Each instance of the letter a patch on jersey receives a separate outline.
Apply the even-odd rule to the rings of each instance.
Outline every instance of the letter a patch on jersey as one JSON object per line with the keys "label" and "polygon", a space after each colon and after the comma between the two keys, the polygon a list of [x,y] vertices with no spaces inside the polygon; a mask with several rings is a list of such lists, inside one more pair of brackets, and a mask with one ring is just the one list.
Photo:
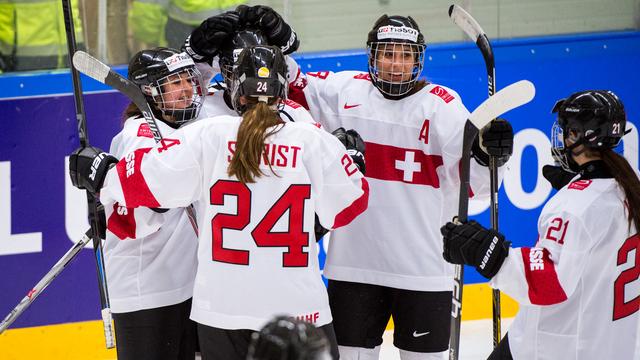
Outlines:
{"label": "letter a patch on jersey", "polygon": [[444,88],[439,86],[436,86],[429,92],[439,97],[447,103],[448,103],[454,99],[454,96],[453,96],[447,92]]}

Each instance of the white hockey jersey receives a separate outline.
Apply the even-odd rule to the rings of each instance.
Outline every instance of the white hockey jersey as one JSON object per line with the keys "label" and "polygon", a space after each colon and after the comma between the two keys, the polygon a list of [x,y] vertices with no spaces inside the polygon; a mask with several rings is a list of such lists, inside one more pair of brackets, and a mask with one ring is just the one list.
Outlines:
{"label": "white hockey jersey", "polygon": [[[121,313],[172,305],[185,301],[192,296],[197,261],[196,257],[197,239],[183,208],[171,209],[164,213],[158,213],[146,208],[127,208],[116,203],[105,204],[108,223],[107,238],[104,247],[111,308],[114,313]],[[155,147],[155,142],[149,128],[143,118],[130,118],[125,123],[123,130],[113,138],[109,152],[119,158],[137,149]],[[223,91],[215,91],[206,96],[199,119],[221,115],[235,115],[235,111],[229,108],[223,98]],[[283,120],[290,121],[317,124],[306,109],[291,100],[285,100],[281,113]],[[164,137],[176,131],[161,121],[156,121],[161,133]]]}
{"label": "white hockey jersey", "polygon": [[[235,138],[241,117],[222,116],[215,118],[202,120],[178,130],[151,151],[140,150],[127,154],[107,176],[100,197],[105,201],[116,201],[131,207],[139,206],[173,208],[195,203],[200,233],[198,253],[198,266],[193,297],[192,319],[206,325],[226,329],[259,329],[276,314],[289,314],[322,326],[332,321],[325,286],[320,277],[314,233],[314,212],[326,228],[337,228],[348,224],[367,207],[368,185],[340,142],[336,138],[312,125],[286,122],[278,132],[269,137],[262,168],[266,175],[251,184],[243,184],[227,175],[229,161],[235,148]],[[269,163],[278,175],[270,174]]]}
{"label": "white hockey jersey", "polygon": [[640,351],[638,347],[640,291],[638,277],[640,266],[640,237],[633,226],[629,232],[623,192],[614,179],[576,180],[562,189],[544,206],[538,222],[539,241],[535,248],[512,248],[501,269],[491,282],[492,286],[505,292],[520,303],[520,310],[508,332],[510,349],[514,359],[538,360],[557,359],[640,359]]}
{"label": "white hockey jersey", "polygon": [[[322,72],[302,74],[298,71],[298,78],[290,85],[290,97],[308,107],[314,119],[319,122],[329,131],[342,127],[356,130],[366,142],[366,176],[372,188],[368,211],[348,226],[332,233],[323,275],[331,279],[372,284],[410,290],[427,291],[452,291],[454,267],[443,260],[442,237],[438,229],[457,214],[460,182],[459,169],[461,156],[463,127],[469,114],[457,93],[443,86],[430,84],[413,95],[396,101],[385,99],[371,82],[367,73],[346,71],[336,73]],[[471,188],[476,197],[489,195],[489,171],[471,159]],[[290,69],[295,69],[296,64],[289,63]]]}
{"label": "white hockey jersey", "polygon": [[[172,209],[162,214],[147,208],[129,208],[113,202],[104,202],[107,221],[107,230],[104,248],[105,262],[111,306],[113,313],[123,313],[177,304],[189,299],[192,295],[197,263],[197,238],[184,209]],[[120,158],[132,150],[155,147],[155,142],[150,129],[143,118],[129,118],[125,123],[122,131],[113,138],[109,152]],[[159,120],[157,124],[163,136],[170,136],[175,130]]]}

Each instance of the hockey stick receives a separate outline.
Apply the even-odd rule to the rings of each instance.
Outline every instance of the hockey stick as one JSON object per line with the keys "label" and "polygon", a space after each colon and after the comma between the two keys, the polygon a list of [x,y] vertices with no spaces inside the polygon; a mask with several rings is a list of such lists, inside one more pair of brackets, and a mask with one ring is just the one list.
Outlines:
{"label": "hockey stick", "polygon": [[[138,108],[141,112],[153,135],[155,142],[161,142],[163,138],[158,127],[151,108],[139,87],[131,81],[114,71],[108,66],[92,56],[82,51],[77,51],[73,57],[73,65],[77,70],[90,77],[119,91],[132,101]],[[189,207],[185,208],[191,224],[197,237],[199,233],[195,212],[192,204]]]}
{"label": "hockey stick", "polygon": [[[521,80],[502,89],[487,99],[471,113],[464,129],[462,155],[461,159],[460,180],[459,207],[457,219],[461,222],[466,222],[468,218],[468,208],[470,177],[470,167],[471,149],[475,138],[481,129],[498,116],[508,111],[525,104],[532,100],[535,94],[535,88],[532,83],[526,80]],[[463,269],[462,265],[456,265],[455,271],[452,307],[451,333],[449,359],[458,359],[459,353],[463,282]]]}
{"label": "hockey stick", "polygon": [[[101,313],[103,324],[106,346],[109,349],[114,347],[114,336],[105,269],[103,255],[102,242],[98,235],[100,234],[98,217],[97,200],[91,193],[86,191],[89,211],[89,223],[90,221],[94,253],[96,260],[97,271],[101,305]],[[75,108],[76,116],[78,123],[78,133],[81,147],[89,146],[89,142],[86,125],[86,121],[82,97],[82,91],[79,73],[70,65],[70,70],[72,77]],[[69,0],[62,0],[62,4],[64,17],[69,60],[71,64],[72,57],[76,51],[76,42],[71,5]]]}
{"label": "hockey stick", "polygon": [[69,264],[87,244],[93,237],[90,229],[88,229],[82,239],[74,244],[47,273],[8,314],[0,324],[0,334],[4,332],[35,300],[48,286]]}
{"label": "hockey stick", "polygon": [[[452,5],[449,9],[449,15],[455,24],[461,28],[472,41],[474,41],[481,52],[484,58],[488,82],[488,97],[492,96],[495,92],[496,87],[495,78],[495,63],[494,56],[491,44],[486,34],[475,19],[467,12],[462,8],[456,5]],[[495,156],[491,156],[489,160],[491,198],[490,199],[490,212],[491,226],[495,231],[499,231],[498,210],[498,168]],[[492,289],[492,301],[493,345],[495,349],[501,340],[501,320],[500,291],[496,289]]]}

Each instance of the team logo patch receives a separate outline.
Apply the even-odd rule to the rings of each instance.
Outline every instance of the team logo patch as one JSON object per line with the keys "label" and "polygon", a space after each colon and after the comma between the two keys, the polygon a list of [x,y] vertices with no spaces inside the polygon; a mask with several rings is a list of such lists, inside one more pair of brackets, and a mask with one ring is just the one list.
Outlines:
{"label": "team logo patch", "polygon": [[451,102],[454,98],[455,97],[450,94],[443,88],[439,86],[436,86],[429,92],[439,97],[445,101],[445,103],[447,103]]}
{"label": "team logo patch", "polygon": [[139,126],[139,128],[137,134],[138,137],[142,137],[153,138],[153,135],[150,128],[149,128],[148,124],[144,123]]}
{"label": "team logo patch", "polygon": [[573,189],[581,191],[587,188],[592,182],[592,180],[578,180],[576,181],[575,181],[569,185],[568,189]]}
{"label": "team logo patch", "polygon": [[355,75],[354,78],[355,79],[365,80],[370,81],[371,79],[370,74],[368,73],[360,73],[362,74]]}
{"label": "team logo patch", "polygon": [[263,78],[268,78],[270,74],[270,72],[268,68],[264,67],[260,67],[257,72],[258,76],[258,77]]}

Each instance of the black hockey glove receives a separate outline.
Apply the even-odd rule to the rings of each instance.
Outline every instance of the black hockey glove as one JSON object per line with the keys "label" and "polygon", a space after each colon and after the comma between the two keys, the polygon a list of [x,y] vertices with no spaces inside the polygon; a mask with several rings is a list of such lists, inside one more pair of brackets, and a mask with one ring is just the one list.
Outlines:
{"label": "black hockey glove", "polygon": [[239,14],[235,11],[228,11],[209,18],[202,22],[191,34],[185,41],[182,49],[189,54],[196,62],[211,62],[214,57],[219,53],[220,48],[228,38],[232,36],[239,28]]}
{"label": "black hockey glove", "polygon": [[455,264],[462,264],[475,266],[477,271],[486,278],[491,279],[499,270],[508,254],[510,242],[506,241],[503,235],[493,230],[485,228],[475,221],[472,220],[463,224],[455,224],[450,222],[441,227],[441,232],[443,236],[443,243],[444,247],[443,256],[446,261]]}
{"label": "black hockey glove", "polygon": [[366,147],[364,142],[360,135],[356,131],[352,129],[344,131],[346,130],[341,127],[332,132],[332,135],[336,136],[340,141],[346,148],[348,153],[363,175],[366,173],[365,154]]}
{"label": "black hockey glove", "polygon": [[492,121],[480,130],[479,136],[475,140],[472,149],[472,154],[479,164],[485,166],[489,166],[489,156],[497,156],[497,166],[502,166],[508,161],[513,151],[513,140],[514,136],[513,129],[510,123],[503,119],[497,119]]}
{"label": "black hockey glove", "polygon": [[561,166],[544,165],[542,171],[543,176],[547,179],[554,189],[559,190],[571,182],[571,180],[577,175],[574,173],[572,173],[563,169]]}
{"label": "black hockey glove", "polygon": [[69,168],[72,185],[80,189],[85,189],[93,194],[97,194],[102,187],[105,178],[110,168],[118,162],[118,159],[96,147],[88,146],[90,147],[81,147],[75,150],[69,157]]}
{"label": "black hockey glove", "polygon": [[270,45],[279,46],[284,55],[291,54],[297,50],[299,46],[299,40],[296,33],[292,29],[275,10],[267,6],[259,5],[253,6],[241,5],[236,8],[241,20],[245,25],[257,27],[263,31],[268,40]]}

